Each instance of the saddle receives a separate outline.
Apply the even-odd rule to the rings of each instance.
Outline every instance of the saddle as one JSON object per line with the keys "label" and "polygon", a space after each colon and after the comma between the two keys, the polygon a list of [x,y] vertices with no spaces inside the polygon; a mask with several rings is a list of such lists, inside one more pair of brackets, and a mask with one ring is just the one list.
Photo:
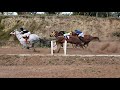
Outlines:
{"label": "saddle", "polygon": [[81,37],[80,35],[79,39],[83,42],[84,37]]}
{"label": "saddle", "polygon": [[26,43],[29,43],[28,38],[29,40],[29,36],[23,36],[24,40],[25,38]]}
{"label": "saddle", "polygon": [[29,36],[23,36],[24,39],[29,39]]}
{"label": "saddle", "polygon": [[69,39],[71,37],[69,36],[64,36],[65,39]]}

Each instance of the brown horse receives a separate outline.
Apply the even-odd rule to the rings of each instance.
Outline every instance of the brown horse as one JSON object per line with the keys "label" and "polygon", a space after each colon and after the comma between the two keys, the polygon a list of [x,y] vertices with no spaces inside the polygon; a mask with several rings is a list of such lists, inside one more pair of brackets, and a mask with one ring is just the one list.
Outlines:
{"label": "brown horse", "polygon": [[57,46],[60,45],[60,47],[57,52],[58,54],[62,45],[63,46],[64,41],[65,43],[65,39],[67,42],[68,43],[69,43],[81,46],[83,49],[84,44],[83,46],[82,42],[78,37],[74,36],[71,35],[69,38],[70,39],[67,39],[61,34],[62,35],[58,35],[58,34],[57,30],[55,33],[55,31],[51,33],[50,36],[52,37],[56,37],[56,42]]}
{"label": "brown horse", "polygon": [[[84,35],[83,39],[82,37],[80,37],[79,38],[84,44],[84,46],[87,45],[87,47],[89,43],[93,40],[98,40],[100,43],[100,41],[99,37],[94,37],[90,35]],[[74,32],[72,32],[73,37],[74,36],[77,36],[78,37],[78,36],[79,35]]]}
{"label": "brown horse", "polygon": [[[74,44],[78,46],[78,45],[82,47],[84,50],[83,46],[84,46],[81,40],[79,40],[79,38],[75,36],[70,36],[69,39],[67,39],[63,36],[58,36],[56,39],[56,44],[59,45],[60,44],[62,46],[66,39],[67,43]],[[60,47],[57,52],[58,54],[59,52],[61,47]]]}
{"label": "brown horse", "polygon": [[54,30],[50,35],[50,37],[55,37],[62,36],[67,32],[63,31],[59,31],[59,32]]}

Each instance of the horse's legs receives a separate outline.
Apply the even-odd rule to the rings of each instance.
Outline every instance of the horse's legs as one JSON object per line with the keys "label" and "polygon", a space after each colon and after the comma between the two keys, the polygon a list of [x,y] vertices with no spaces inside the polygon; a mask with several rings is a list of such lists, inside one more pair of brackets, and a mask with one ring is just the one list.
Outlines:
{"label": "horse's legs", "polygon": [[74,45],[74,48],[77,48],[78,44],[74,44],[76,45],[72,44]]}
{"label": "horse's legs", "polygon": [[83,48],[81,49],[84,49],[83,45],[79,45]]}
{"label": "horse's legs", "polygon": [[73,43],[72,46],[73,48],[77,48],[78,45],[76,44],[74,45]]}
{"label": "horse's legs", "polygon": [[29,46],[25,47],[28,49],[29,49]]}
{"label": "horse's legs", "polygon": [[83,50],[85,46],[83,45],[81,45],[81,46]]}
{"label": "horse's legs", "polygon": [[88,46],[89,42],[88,44],[87,42],[87,48]]}
{"label": "horse's legs", "polygon": [[[57,53],[59,53],[61,48],[61,45],[60,46],[58,46],[60,48],[58,49]],[[63,44],[62,44],[63,45]]]}
{"label": "horse's legs", "polygon": [[86,49],[86,43],[85,43],[83,45]]}
{"label": "horse's legs", "polygon": [[31,48],[32,46],[34,53],[36,51],[34,45],[34,43],[32,43]]}
{"label": "horse's legs", "polygon": [[89,42],[85,42],[84,45],[85,49],[86,47],[87,49]]}
{"label": "horse's legs", "polygon": [[35,48],[33,48],[33,51],[36,52]]}
{"label": "horse's legs", "polygon": [[[62,45],[60,43],[57,44],[57,51],[56,52],[59,53]],[[54,52],[55,52],[55,51]]]}
{"label": "horse's legs", "polygon": [[22,46],[22,49],[24,49],[24,46]]}
{"label": "horse's legs", "polygon": [[23,49],[27,47],[23,45],[22,48]]}
{"label": "horse's legs", "polygon": [[82,44],[78,44],[82,47],[83,50],[85,46],[85,45],[81,43]]}
{"label": "horse's legs", "polygon": [[72,44],[73,49],[74,47],[74,45]]}

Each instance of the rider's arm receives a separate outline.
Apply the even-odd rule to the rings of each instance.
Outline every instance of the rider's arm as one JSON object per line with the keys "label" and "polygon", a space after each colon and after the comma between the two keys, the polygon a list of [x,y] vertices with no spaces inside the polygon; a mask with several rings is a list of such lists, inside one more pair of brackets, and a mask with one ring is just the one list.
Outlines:
{"label": "rider's arm", "polygon": [[20,34],[24,34],[24,32],[22,31],[20,31]]}

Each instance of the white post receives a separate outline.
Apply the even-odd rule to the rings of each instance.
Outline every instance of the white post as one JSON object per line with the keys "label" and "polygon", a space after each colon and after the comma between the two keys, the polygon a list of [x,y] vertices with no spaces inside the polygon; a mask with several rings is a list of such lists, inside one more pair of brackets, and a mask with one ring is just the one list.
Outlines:
{"label": "white post", "polygon": [[53,41],[51,41],[51,55],[53,55]]}
{"label": "white post", "polygon": [[64,46],[64,55],[66,55],[67,45],[67,41],[65,39]]}

